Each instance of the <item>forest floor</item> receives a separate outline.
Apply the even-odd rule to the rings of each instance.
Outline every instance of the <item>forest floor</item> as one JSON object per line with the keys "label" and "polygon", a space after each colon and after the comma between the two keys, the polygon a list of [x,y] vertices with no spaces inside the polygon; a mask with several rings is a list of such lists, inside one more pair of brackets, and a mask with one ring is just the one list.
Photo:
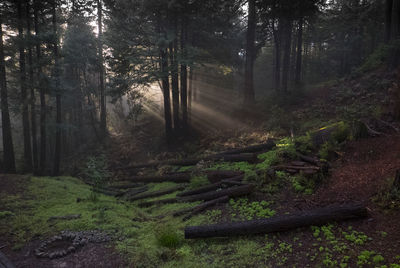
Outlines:
{"label": "forest floor", "polygon": [[[276,139],[278,146],[274,149],[258,156],[260,163],[256,164],[246,163],[207,162],[188,167],[163,166],[156,169],[139,171],[137,175],[193,170],[200,168],[240,170],[245,172],[245,181],[257,184],[257,190],[246,197],[231,199],[185,221],[169,214],[179,209],[192,207],[200,202],[167,204],[141,208],[137,205],[143,200],[131,202],[125,199],[94,193],[91,187],[79,179],[71,177],[40,177],[13,175],[0,175],[0,250],[18,267],[344,267],[400,268],[400,194],[392,190],[391,186],[396,170],[400,168],[400,136],[392,129],[376,137],[355,138],[348,134],[341,142],[328,142],[317,148],[309,149],[311,141],[309,130],[333,125],[341,129],[343,117],[335,115],[341,111],[362,118],[367,106],[371,113],[377,113],[376,103],[382,104],[385,95],[382,90],[371,94],[372,82],[386,89],[377,77],[379,73],[372,81],[365,78],[346,82],[328,94],[315,95],[306,105],[293,104],[291,118],[283,111],[272,107],[271,115],[264,127],[250,127],[192,135],[180,140],[175,150],[168,150],[160,135],[162,127],[147,116],[132,131],[136,136],[123,135],[113,136],[108,150],[102,152],[106,159],[94,157],[82,166],[97,166],[95,176],[104,171],[105,160],[113,174],[110,179],[114,184],[129,179],[131,173],[119,167],[155,159],[160,160],[175,158],[180,159],[216,152],[229,148],[261,143],[272,137]],[[361,203],[367,207],[369,216],[365,219],[331,223],[321,226],[306,227],[275,234],[203,239],[183,239],[183,228],[188,226],[257,219],[302,212],[315,208],[350,203]],[[35,257],[35,250],[41,242],[63,231],[101,230],[112,237],[111,242],[87,244],[73,253],[64,257],[52,259]],[[255,169],[267,171],[273,165],[295,160],[296,149],[328,159],[331,167],[329,173],[318,176],[291,175],[284,172],[275,172],[272,176],[256,174]],[[148,183],[148,192],[177,186],[174,182]],[[194,188],[204,182],[204,178],[193,175],[192,182],[185,184],[185,188]],[[78,219],[50,221],[50,217],[81,214]],[[178,191],[161,197],[149,198],[144,201],[175,197]],[[84,167],[78,176],[87,179],[88,169]],[[272,125],[276,125],[276,132],[264,131]],[[301,134],[294,138],[287,134],[293,131]]]}

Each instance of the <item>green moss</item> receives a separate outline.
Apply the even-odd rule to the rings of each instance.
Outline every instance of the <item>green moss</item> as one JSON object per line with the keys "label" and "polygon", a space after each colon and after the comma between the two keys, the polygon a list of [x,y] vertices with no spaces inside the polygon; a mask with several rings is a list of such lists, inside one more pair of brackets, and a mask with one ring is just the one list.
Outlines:
{"label": "green moss", "polygon": [[197,188],[201,186],[206,185],[210,183],[207,177],[208,176],[195,176],[191,178],[190,183],[190,188],[195,189],[193,188]]}
{"label": "green moss", "polygon": [[10,211],[0,211],[0,220],[3,219],[8,218],[16,215],[13,214],[15,213],[13,213]]}

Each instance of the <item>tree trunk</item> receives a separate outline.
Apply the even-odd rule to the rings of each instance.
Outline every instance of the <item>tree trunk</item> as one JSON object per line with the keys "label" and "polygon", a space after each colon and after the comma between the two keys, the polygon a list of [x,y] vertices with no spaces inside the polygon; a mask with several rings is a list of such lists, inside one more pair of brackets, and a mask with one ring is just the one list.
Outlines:
{"label": "tree trunk", "polygon": [[288,82],[290,66],[291,43],[292,29],[292,21],[289,21],[285,20],[285,27],[284,25],[285,32],[284,39],[285,37],[284,48],[283,64],[282,77],[282,90],[287,93],[288,87]]}
{"label": "tree trunk", "polygon": [[193,89],[193,66],[191,66],[189,70],[189,79],[188,96],[188,121],[191,122],[192,111],[192,107]]}
{"label": "tree trunk", "polygon": [[56,6],[56,1],[54,1],[52,11],[53,12],[52,17],[53,28],[54,42],[53,47],[54,51],[55,67],[54,73],[55,79],[56,105],[56,124],[55,143],[54,158],[53,175],[58,176],[60,171],[61,151],[61,127],[62,121],[61,98],[61,94],[59,86],[59,71],[58,48],[58,40],[57,29]]}
{"label": "tree trunk", "polygon": [[32,39],[31,34],[31,11],[30,0],[26,0],[27,32],[27,37],[29,41],[28,52],[29,76],[30,99],[31,127],[31,133],[33,164],[33,171],[36,175],[38,168],[38,157],[37,138],[36,115],[36,100],[34,86],[33,58],[31,40]]}
{"label": "tree trunk", "polygon": [[104,75],[103,44],[102,38],[103,34],[102,27],[102,0],[97,0],[98,14],[98,46],[99,68],[99,80],[100,102],[100,121],[101,137],[104,138],[107,134],[106,110],[106,103],[104,83]]}
{"label": "tree trunk", "polygon": [[393,0],[392,10],[391,27],[391,39],[395,40],[396,39],[399,37],[400,33],[400,0]]}
{"label": "tree trunk", "polygon": [[0,90],[1,106],[2,128],[3,143],[4,169],[4,173],[16,173],[15,163],[15,159],[10,119],[8,103],[8,97],[6,77],[5,60],[3,40],[2,21],[1,13],[0,16],[0,84],[1,88]]}
{"label": "tree trunk", "polygon": [[[46,141],[47,143],[46,136],[46,105],[45,92],[42,75],[43,75],[42,70],[41,63],[40,65],[41,59],[41,44],[40,40],[37,40],[36,49],[38,68],[39,91],[40,99],[40,150],[39,167],[38,171],[40,175],[44,174],[46,167]],[[39,17],[39,0],[34,0],[34,15],[35,33],[37,37],[40,35]]]}
{"label": "tree trunk", "polygon": [[[173,107],[174,130],[178,131],[180,127],[179,112],[179,85],[178,72],[177,51],[177,38],[176,35],[174,41],[170,43],[169,50],[170,54],[171,76],[172,95]],[[176,30],[176,27],[173,28]]]}
{"label": "tree trunk", "polygon": [[191,213],[184,217],[183,220],[185,221],[189,219],[195,215],[207,209],[208,208],[213,206],[217,204],[225,203],[229,201],[229,197],[227,196],[223,196],[206,202],[205,202],[191,209]]}
{"label": "tree trunk", "polygon": [[161,64],[162,82],[163,97],[164,103],[164,114],[165,126],[167,142],[170,142],[172,137],[172,128],[171,109],[170,94],[169,79],[168,68],[167,49],[161,48],[160,51]]}
{"label": "tree trunk", "polygon": [[303,34],[303,18],[301,18],[298,23],[298,27],[297,44],[297,55],[296,64],[295,77],[295,81],[296,85],[300,85],[301,81],[301,76],[302,58],[302,54]]}
{"label": "tree trunk", "polygon": [[254,47],[256,27],[256,15],[255,0],[248,0],[248,21],[246,39],[246,47],[245,70],[245,74],[244,97],[244,106],[246,109],[248,105],[252,105],[254,102],[254,82],[253,71],[255,56],[255,47]]}
{"label": "tree trunk", "polygon": [[385,43],[388,43],[391,39],[391,32],[392,14],[393,0],[386,0],[385,3]]}
{"label": "tree trunk", "polygon": [[274,78],[274,82],[275,90],[279,93],[281,85],[280,83],[281,65],[281,53],[282,33],[282,25],[281,21],[278,21],[278,29],[275,29],[274,24],[273,26],[273,30],[275,54]]}
{"label": "tree trunk", "polygon": [[182,117],[182,126],[185,131],[187,129],[188,121],[188,113],[187,98],[188,100],[187,93],[187,66],[185,61],[187,60],[186,42],[187,40],[187,18],[184,16],[181,21],[181,52],[183,56],[183,62],[181,63],[180,78],[181,97]]}
{"label": "tree trunk", "polygon": [[218,237],[223,237],[240,235],[261,234],[284,231],[312,225],[322,225],[332,221],[340,221],[367,217],[367,211],[365,207],[358,205],[348,205],[346,206],[329,208],[325,208],[302,212],[301,214],[280,216],[269,219],[264,219],[240,222],[227,223],[201,226],[189,226],[185,228],[185,238],[188,239],[195,238]]}
{"label": "tree trunk", "polygon": [[22,0],[18,0],[17,3],[18,20],[19,56],[20,78],[21,97],[22,111],[22,127],[23,131],[24,151],[24,163],[23,170],[28,172],[32,170],[32,159],[31,142],[30,135],[29,112],[29,108],[27,96],[26,83],[26,74],[25,51],[24,41],[23,24],[23,13]]}

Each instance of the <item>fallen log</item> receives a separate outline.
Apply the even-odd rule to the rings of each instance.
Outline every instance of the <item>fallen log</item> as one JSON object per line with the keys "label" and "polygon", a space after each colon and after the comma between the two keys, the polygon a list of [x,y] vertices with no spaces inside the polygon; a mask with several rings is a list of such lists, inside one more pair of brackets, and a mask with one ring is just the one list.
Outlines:
{"label": "fallen log", "polygon": [[318,170],[321,168],[314,166],[287,166],[283,165],[281,166],[275,166],[271,167],[272,169],[279,170]]}
{"label": "fallen log", "polygon": [[313,164],[317,166],[320,164],[320,161],[317,159],[313,157],[303,155],[299,154],[300,159],[306,162]]}
{"label": "fallen log", "polygon": [[126,189],[135,188],[143,186],[143,183],[130,183],[128,184],[111,185],[108,185],[108,188],[113,189]]}
{"label": "fallen log", "polygon": [[157,191],[147,192],[140,194],[138,194],[127,199],[130,201],[133,201],[147,198],[160,196],[175,192],[176,191],[178,191],[184,189],[184,186],[180,185],[181,186],[177,186],[166,189],[159,190]]}
{"label": "fallen log", "polygon": [[236,186],[225,189],[223,189],[219,191],[212,191],[184,197],[181,198],[180,201],[187,202],[202,201],[200,200],[207,201],[215,199],[216,199],[223,196],[234,197],[245,195],[246,195],[252,192],[254,188],[254,185],[249,184],[245,184],[247,185]]}
{"label": "fallen log", "polygon": [[142,193],[148,190],[148,186],[146,185],[141,187],[135,188],[134,188],[124,193],[126,194],[124,194],[129,200],[129,198],[141,193]]}
{"label": "fallen log", "polygon": [[251,153],[243,153],[239,154],[219,154],[211,155],[203,157],[196,158],[192,158],[180,160],[172,160],[154,161],[146,163],[142,163],[128,166],[122,167],[117,168],[117,170],[127,170],[143,168],[150,168],[167,165],[174,166],[188,166],[195,165],[201,161],[217,161],[219,160],[227,162],[242,162],[242,161],[254,163],[258,161],[257,154]]}
{"label": "fallen log", "polygon": [[[132,176],[127,180],[138,182],[143,182],[147,183],[152,182],[162,182],[169,181],[179,183],[190,182],[193,173],[187,172],[179,172],[177,173],[172,173],[163,175],[145,176]],[[216,171],[205,171],[200,173],[199,175],[206,175],[208,179],[212,182],[220,181],[220,180],[237,176],[244,174],[240,171],[218,170]]]}
{"label": "fallen log", "polygon": [[185,238],[188,239],[195,238],[218,237],[223,237],[241,235],[258,234],[262,234],[274,232],[279,232],[312,225],[322,225],[332,221],[340,221],[367,217],[367,209],[360,205],[346,205],[348,206],[330,207],[303,212],[301,214],[280,216],[267,219],[263,219],[248,221],[199,226],[189,226],[185,228]]}
{"label": "fallen log", "polygon": [[241,148],[231,149],[218,153],[219,154],[234,154],[249,153],[253,153],[262,151],[271,150],[276,145],[274,141],[270,139],[265,142],[266,143],[255,145],[249,146]]}
{"label": "fallen log", "polygon": [[175,197],[173,198],[162,199],[156,200],[143,202],[138,204],[139,207],[149,207],[155,205],[157,205],[166,204],[175,203],[179,201],[179,199]]}
{"label": "fallen log", "polygon": [[220,188],[224,186],[222,185],[230,185],[228,186],[236,185],[240,185],[244,184],[239,181],[244,178],[244,174],[239,176],[228,179],[221,180],[221,181],[216,183],[210,184],[203,186],[190,190],[179,193],[176,195],[180,197],[193,195],[207,192],[219,189]]}
{"label": "fallen log", "polygon": [[189,214],[183,218],[183,221],[185,221],[189,219],[195,215],[203,211],[208,208],[217,204],[224,203],[229,201],[229,197],[227,196],[223,196],[216,199],[205,202],[197,206],[195,206]]}

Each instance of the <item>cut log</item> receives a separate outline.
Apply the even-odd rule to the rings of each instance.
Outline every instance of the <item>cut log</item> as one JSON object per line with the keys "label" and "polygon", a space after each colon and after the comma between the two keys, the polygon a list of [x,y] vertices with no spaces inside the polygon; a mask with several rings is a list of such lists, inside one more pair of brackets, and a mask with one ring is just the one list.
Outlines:
{"label": "cut log", "polygon": [[108,188],[113,189],[126,189],[135,188],[143,186],[143,183],[130,183],[128,184],[111,185],[108,185]]}
{"label": "cut log", "polygon": [[[161,182],[170,181],[178,183],[190,182],[193,173],[187,172],[178,172],[176,173],[172,173],[164,175],[144,176],[133,176],[129,178],[130,181],[150,183],[148,182]],[[233,177],[238,176],[243,174],[243,172],[238,171],[220,170],[215,171],[206,171],[199,174],[200,175],[206,175],[208,179],[212,182],[220,181],[220,180]]]}
{"label": "cut log", "polygon": [[181,186],[177,186],[166,189],[159,190],[157,191],[147,192],[133,196],[127,199],[130,201],[133,201],[147,198],[160,196],[175,192],[176,191],[178,191],[184,189],[184,186],[180,185]]}
{"label": "cut log", "polygon": [[203,186],[177,194],[180,197],[193,195],[207,192],[219,189],[226,185],[230,186],[235,185],[240,185],[244,184],[240,182],[244,177],[244,175],[240,175],[235,177],[227,179],[222,180],[219,182]]}
{"label": "cut log", "polygon": [[320,164],[320,161],[317,159],[313,157],[303,155],[299,154],[300,159],[306,162],[313,164],[317,166]]}
{"label": "cut log", "polygon": [[167,165],[176,166],[188,166],[195,165],[201,161],[214,161],[221,160],[227,162],[242,162],[242,161],[254,163],[258,161],[257,154],[251,153],[244,153],[240,154],[219,154],[211,155],[203,157],[189,159],[177,160],[154,161],[146,163],[137,164],[124,167],[117,168],[117,170],[129,170],[141,168],[150,168],[154,167]]}
{"label": "cut log", "polygon": [[178,202],[180,200],[177,198],[166,198],[168,199],[163,199],[150,201],[144,202],[138,204],[139,207],[149,207],[155,205],[167,204],[174,203]]}
{"label": "cut log", "polygon": [[304,166],[307,164],[305,162],[301,161],[293,161],[289,163],[291,164],[289,165],[296,166]]}
{"label": "cut log", "polygon": [[148,185],[147,187],[146,185],[141,187],[130,189],[129,191],[125,192],[125,197],[126,195],[127,199],[136,195],[144,192],[148,190]]}
{"label": "cut log", "polygon": [[321,168],[314,166],[287,166],[283,165],[281,166],[275,166],[271,167],[272,169],[279,170],[318,170]]}
{"label": "cut log", "polygon": [[249,146],[241,148],[232,149],[228,150],[218,153],[219,154],[235,154],[248,153],[252,153],[270,150],[275,147],[276,143],[272,140],[270,139],[265,142],[266,143],[255,145]]}
{"label": "cut log", "polygon": [[229,201],[229,197],[227,196],[222,196],[222,197],[212,200],[205,202],[197,206],[192,209],[191,213],[184,217],[183,220],[185,221],[189,219],[195,215],[203,211],[208,208],[217,204],[224,203]]}
{"label": "cut log", "polygon": [[71,215],[59,216],[53,216],[48,219],[48,221],[59,220],[68,220],[77,219],[81,217],[81,214],[69,214]]}
{"label": "cut log", "polygon": [[263,234],[267,233],[285,231],[301,227],[313,225],[322,225],[332,221],[340,221],[367,217],[367,209],[360,205],[346,205],[348,206],[330,207],[303,212],[301,214],[280,216],[268,219],[264,219],[240,222],[236,222],[201,226],[189,226],[185,228],[185,239],[195,238],[218,237],[223,237],[240,235],[259,234]]}
{"label": "cut log", "polygon": [[216,199],[223,196],[234,197],[246,195],[252,192],[254,188],[254,185],[248,184],[247,185],[237,186],[232,187],[218,191],[214,191],[183,197],[180,200],[184,202],[188,202],[201,201],[201,200],[206,201]]}

